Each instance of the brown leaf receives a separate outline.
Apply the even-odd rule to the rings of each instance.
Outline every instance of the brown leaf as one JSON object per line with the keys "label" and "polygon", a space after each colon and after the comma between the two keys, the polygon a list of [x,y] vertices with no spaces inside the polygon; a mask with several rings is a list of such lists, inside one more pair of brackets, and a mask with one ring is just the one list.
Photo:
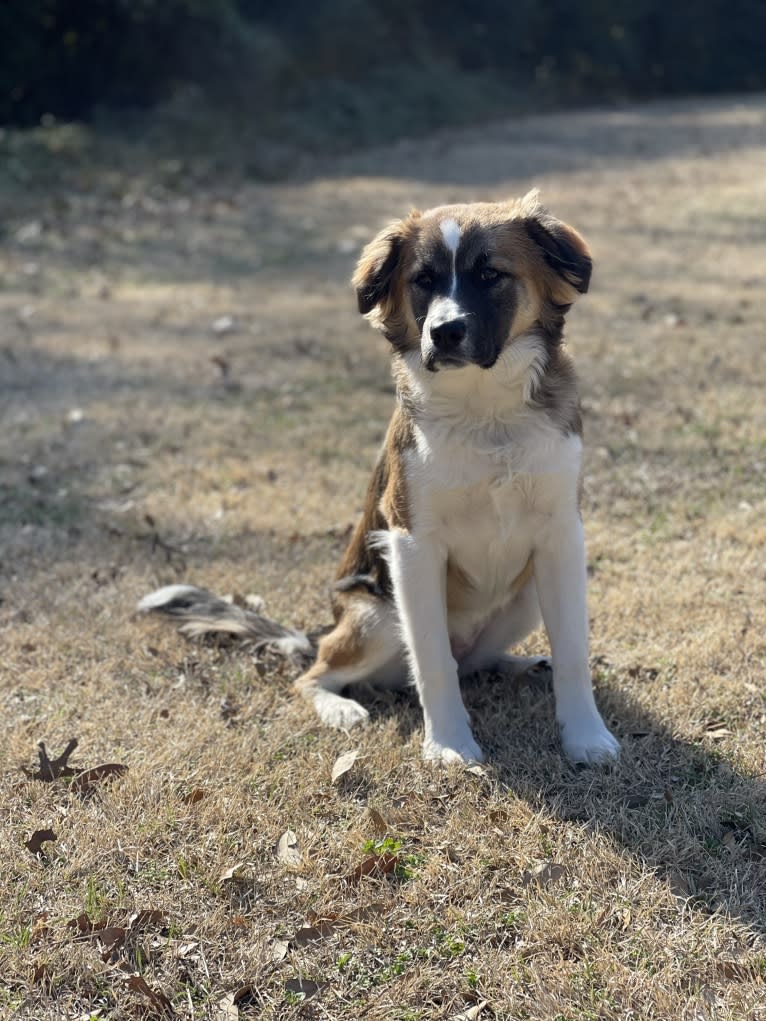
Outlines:
{"label": "brown leaf", "polygon": [[74,737],[68,743],[61,755],[54,759],[49,759],[44,741],[39,742],[38,747],[39,768],[36,774],[22,767],[24,772],[28,777],[46,782],[51,782],[61,777],[73,776],[78,772],[67,765],[67,761],[78,744],[78,740]]}
{"label": "brown leaf", "polygon": [[319,922],[315,925],[299,928],[290,941],[291,944],[300,947],[304,946],[313,941],[331,936],[335,931],[335,927],[331,921],[326,920]]}
{"label": "brown leaf", "polygon": [[251,1002],[255,1000],[257,995],[255,986],[253,984],[249,983],[237,989],[234,995],[234,1002],[235,1004]]}
{"label": "brown leaf", "polygon": [[389,824],[379,811],[373,807],[368,807],[367,814],[373,830],[378,837],[385,837],[389,832]]}
{"label": "brown leaf", "polygon": [[400,863],[400,857],[394,854],[385,853],[381,855],[372,855],[362,861],[345,880],[350,884],[357,884],[363,877],[370,876],[378,878],[391,873]]}
{"label": "brown leaf", "polygon": [[137,931],[147,925],[153,925],[163,927],[166,925],[168,916],[165,912],[158,909],[147,909],[137,912],[135,912],[130,916],[128,924],[128,929],[132,931]]}
{"label": "brown leaf", "polygon": [[285,991],[295,994],[303,994],[307,1000],[319,991],[320,987],[317,983],[311,980],[301,978],[289,979],[285,984]]}
{"label": "brown leaf", "polygon": [[48,828],[34,831],[29,840],[25,841],[25,845],[30,852],[34,855],[38,855],[43,851],[42,844],[45,842],[51,842],[56,841],[57,837],[53,830]]}
{"label": "brown leaf", "polygon": [[186,794],[184,795],[182,800],[186,803],[192,805],[196,804],[205,797],[207,792],[203,789],[198,787],[195,787]]}
{"label": "brown leaf", "polygon": [[49,914],[46,910],[38,914],[34,919],[31,931],[30,938],[30,943],[36,943],[46,939],[51,935],[52,930],[48,923]]}
{"label": "brown leaf", "polygon": [[138,973],[134,973],[126,978],[126,987],[146,997],[154,1008],[162,1013],[173,1015],[174,1011],[171,1002],[165,994],[151,988],[143,977]]}
{"label": "brown leaf", "polygon": [[32,979],[35,984],[42,983],[50,978],[50,972],[47,963],[40,963],[35,966],[33,973]]}
{"label": "brown leaf", "polygon": [[105,778],[123,775],[128,770],[128,766],[120,763],[104,763],[82,771],[73,778],[70,785],[70,789],[78,793],[84,793],[91,787]]}
{"label": "brown leaf", "polygon": [[280,837],[276,847],[276,856],[278,860],[287,865],[292,866],[300,865],[302,861],[302,857],[298,848],[297,838],[293,831],[288,829]]}
{"label": "brown leaf", "polygon": [[109,926],[99,930],[96,934],[98,939],[102,946],[101,960],[107,961],[112,957],[114,953],[124,945],[127,935],[127,929],[117,926]]}
{"label": "brown leaf", "polygon": [[108,921],[104,918],[92,923],[87,913],[83,912],[75,918],[70,920],[67,924],[67,928],[74,929],[81,935],[90,935],[107,927]]}
{"label": "brown leaf", "polygon": [[359,750],[355,749],[347,752],[339,756],[334,763],[331,773],[331,782],[335,783],[344,775],[351,770],[359,755]]}

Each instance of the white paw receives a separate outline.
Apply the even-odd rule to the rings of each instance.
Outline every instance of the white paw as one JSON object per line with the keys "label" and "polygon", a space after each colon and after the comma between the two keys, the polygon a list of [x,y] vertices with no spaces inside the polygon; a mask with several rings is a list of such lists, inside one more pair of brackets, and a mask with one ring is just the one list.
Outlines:
{"label": "white paw", "polygon": [[369,723],[369,712],[361,705],[352,699],[327,691],[320,691],[313,696],[314,706],[323,723],[336,729],[346,730],[358,725]]}
{"label": "white paw", "polygon": [[567,720],[561,723],[561,741],[566,756],[574,763],[595,764],[615,759],[619,755],[620,745],[605,725],[600,716],[596,714]]}
{"label": "white paw", "polygon": [[428,761],[436,761],[448,764],[453,763],[461,764],[480,763],[484,761],[484,755],[468,729],[457,734],[453,734],[449,736],[426,736],[423,746],[423,758]]}

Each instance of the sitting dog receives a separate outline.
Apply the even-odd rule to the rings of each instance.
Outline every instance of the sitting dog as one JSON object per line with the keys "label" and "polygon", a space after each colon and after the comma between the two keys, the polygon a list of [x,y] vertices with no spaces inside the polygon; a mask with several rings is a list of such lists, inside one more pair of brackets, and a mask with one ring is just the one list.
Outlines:
{"label": "sitting dog", "polygon": [[459,676],[500,665],[515,673],[526,672],[541,660],[509,656],[506,651],[544,621],[550,642],[557,719],[564,751],[573,762],[595,763],[616,756],[619,747],[596,708],[589,671],[585,549],[579,509],[582,449],[579,404],[573,365],[561,347],[565,315],[577,297],[588,290],[592,261],[586,244],[575,230],[548,214],[535,191],[516,201],[443,206],[391,223],[365,248],[353,277],[360,311],[390,342],[398,401],[369,485],[364,510],[340,565],[334,595],[335,627],[315,644],[309,637],[191,586],[172,585],[144,598],[139,607],[180,617],[187,632],[228,631],[292,654],[316,657],[295,684],[327,724],[343,729],[368,720],[367,710],[343,691],[365,681],[394,687],[413,679],[425,716],[424,758],[460,762],[482,761],[460,693]]}

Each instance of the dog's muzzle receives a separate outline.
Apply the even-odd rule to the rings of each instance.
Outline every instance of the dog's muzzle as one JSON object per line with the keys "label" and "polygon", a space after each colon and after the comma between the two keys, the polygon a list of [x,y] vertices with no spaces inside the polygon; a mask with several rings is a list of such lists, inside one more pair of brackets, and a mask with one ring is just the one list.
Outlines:
{"label": "dog's muzzle", "polygon": [[440,368],[456,368],[464,365],[470,360],[466,357],[465,346],[468,331],[465,316],[438,319],[431,323],[428,329],[429,345],[423,360],[428,371],[436,372]]}

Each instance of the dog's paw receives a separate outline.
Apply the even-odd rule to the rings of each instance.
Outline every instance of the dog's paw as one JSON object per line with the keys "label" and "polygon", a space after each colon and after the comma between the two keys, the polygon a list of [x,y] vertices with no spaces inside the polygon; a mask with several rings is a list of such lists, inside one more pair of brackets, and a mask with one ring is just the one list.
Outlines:
{"label": "dog's paw", "polygon": [[423,746],[423,758],[427,761],[462,764],[480,763],[484,761],[484,755],[469,730],[457,734],[447,735],[432,735],[425,738]]}
{"label": "dog's paw", "polygon": [[561,740],[564,752],[571,762],[592,765],[613,760],[619,755],[620,747],[619,743],[603,722],[598,713],[580,718],[568,720],[561,723]]}
{"label": "dog's paw", "polygon": [[313,697],[314,706],[323,723],[336,729],[347,730],[353,727],[367,724],[369,720],[369,713],[364,707],[354,700],[328,691],[319,691]]}

